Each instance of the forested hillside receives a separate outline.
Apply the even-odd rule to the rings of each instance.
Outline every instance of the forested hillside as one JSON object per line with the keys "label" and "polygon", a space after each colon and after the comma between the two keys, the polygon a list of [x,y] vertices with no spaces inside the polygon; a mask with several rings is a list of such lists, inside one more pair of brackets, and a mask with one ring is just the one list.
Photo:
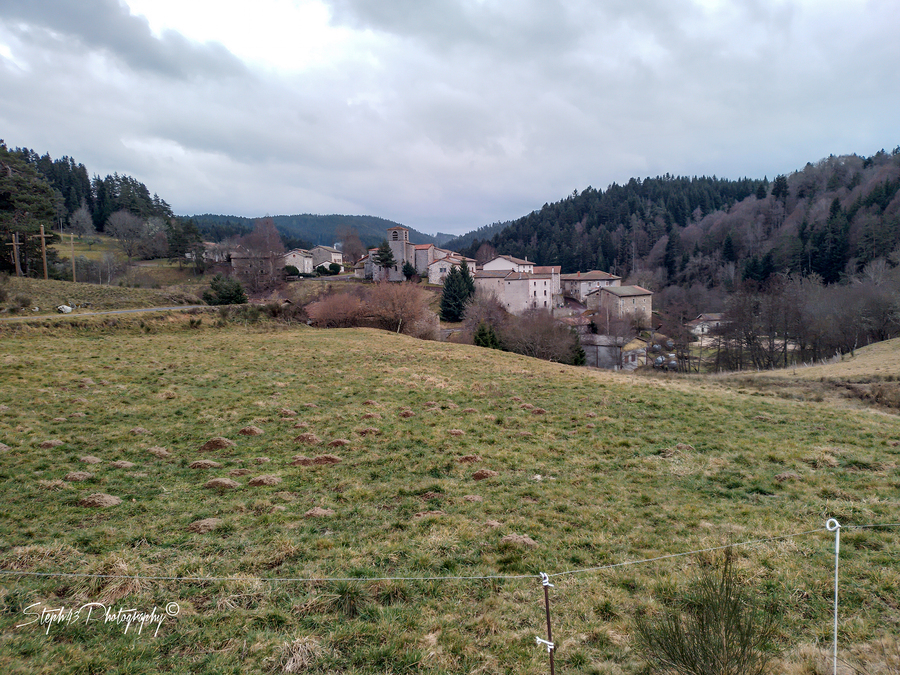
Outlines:
{"label": "forested hillside", "polygon": [[124,210],[144,218],[170,218],[174,215],[169,205],[155,193],[151,195],[147,187],[132,177],[115,173],[101,179],[99,175],[89,178],[86,167],[69,156],[54,160],[48,154],[40,155],[27,148],[15,148],[9,154],[34,168],[52,189],[56,226],[64,226],[83,207],[90,215],[93,227],[102,233],[110,216],[117,211]]}
{"label": "forested hillside", "polygon": [[495,251],[529,259],[541,265],[561,265],[563,273],[600,268],[656,290],[672,285],[732,289],[745,278],[764,282],[772,273],[817,274],[828,284],[858,272],[869,262],[891,255],[900,239],[900,147],[890,154],[882,151],[869,158],[854,155],[828,158],[787,176],[778,176],[773,181],[744,178],[736,181],[716,178],[669,176],[631,180],[625,185],[612,184],[604,191],[590,187],[517,220],[493,236],[475,238],[460,252],[481,259]]}
{"label": "forested hillside", "polygon": [[[272,216],[272,219],[288,245],[292,241],[296,241],[297,246],[305,247],[319,245],[331,246],[345,239],[349,230],[354,231],[364,247],[369,248],[377,246],[386,237],[386,230],[400,224],[374,216],[324,215],[300,214]],[[202,214],[191,217],[203,233],[212,240],[219,241],[229,236],[244,234],[251,230],[256,219],[224,215]],[[416,243],[435,243],[434,237],[410,228],[410,240]]]}

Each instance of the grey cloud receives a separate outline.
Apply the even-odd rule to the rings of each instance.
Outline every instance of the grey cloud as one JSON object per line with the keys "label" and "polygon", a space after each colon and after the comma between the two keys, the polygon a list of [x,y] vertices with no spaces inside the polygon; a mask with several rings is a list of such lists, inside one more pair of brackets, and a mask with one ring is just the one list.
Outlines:
{"label": "grey cloud", "polygon": [[75,39],[89,50],[101,50],[114,56],[136,71],[149,72],[182,79],[200,77],[239,75],[246,73],[243,63],[220,44],[210,43],[200,45],[189,41],[177,32],[167,31],[158,38],[152,34],[148,23],[144,18],[132,15],[127,7],[113,0],[0,0],[0,14],[7,25],[25,40],[35,29],[40,31],[38,39],[44,41],[51,39],[44,30],[67,39]]}

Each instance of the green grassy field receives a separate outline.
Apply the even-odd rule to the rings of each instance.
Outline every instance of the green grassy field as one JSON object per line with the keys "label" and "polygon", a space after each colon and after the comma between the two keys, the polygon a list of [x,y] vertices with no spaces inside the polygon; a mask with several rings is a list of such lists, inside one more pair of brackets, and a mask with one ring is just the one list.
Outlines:
{"label": "green grassy field", "polygon": [[[5,517],[0,522],[0,571],[114,575],[94,577],[0,575],[0,671],[27,673],[266,673],[547,673],[547,654],[534,641],[546,634],[540,571],[553,574],[816,530],[809,534],[735,549],[741,577],[784,621],[778,637],[783,654],[774,672],[824,675],[832,627],[833,535],[822,531],[829,516],[843,522],[841,648],[865,651],[874,639],[900,633],[900,528],[850,530],[850,526],[900,522],[900,421],[893,415],[724,387],[712,381],[622,376],[559,365],[462,345],[424,342],[372,329],[319,331],[264,323],[244,325],[174,314],[151,319],[0,326],[0,476]],[[555,577],[551,594],[557,673],[644,673],[630,638],[634,612],[664,608],[716,554],[708,553]],[[149,612],[177,602],[178,613],[142,631],[99,620],[39,626],[32,607],[76,609],[91,601]],[[100,492],[123,500],[105,508],[84,507],[81,500]],[[220,450],[200,450],[214,436],[235,443]],[[204,488],[214,478],[233,479],[235,488]],[[433,577],[497,577],[510,579],[418,580]],[[498,473],[481,481],[472,476],[484,468]],[[211,531],[192,523],[217,518]],[[239,432],[252,425],[263,432],[250,437]],[[201,459],[217,465],[191,469]]]}
{"label": "green grassy field", "polygon": [[[183,304],[198,304],[202,302],[191,287],[171,287],[164,289],[130,288],[125,287],[28,278],[9,277],[3,285],[8,299],[0,305],[8,308],[4,316],[33,315],[32,308],[37,307],[41,310],[37,314],[55,314],[55,307],[62,304],[76,306],[75,313],[107,310],[164,306]],[[11,308],[18,310],[10,313]]]}

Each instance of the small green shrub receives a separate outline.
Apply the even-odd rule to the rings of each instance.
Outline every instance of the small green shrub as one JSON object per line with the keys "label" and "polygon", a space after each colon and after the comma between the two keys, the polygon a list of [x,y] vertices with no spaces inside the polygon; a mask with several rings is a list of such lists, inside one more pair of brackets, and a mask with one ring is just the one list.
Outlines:
{"label": "small green shrub", "polygon": [[761,612],[753,595],[740,584],[729,552],[722,563],[720,574],[707,570],[698,577],[690,590],[681,597],[675,608],[666,610],[660,615],[654,617],[639,612],[635,618],[635,635],[638,648],[652,668],[681,675],[762,675],[766,673],[771,654],[770,650],[777,628],[777,612]]}
{"label": "small green shrub", "polygon": [[221,275],[216,275],[211,281],[209,290],[203,292],[203,301],[210,305],[220,305],[243,304],[247,302],[247,297],[241,284],[235,279],[225,277]]}

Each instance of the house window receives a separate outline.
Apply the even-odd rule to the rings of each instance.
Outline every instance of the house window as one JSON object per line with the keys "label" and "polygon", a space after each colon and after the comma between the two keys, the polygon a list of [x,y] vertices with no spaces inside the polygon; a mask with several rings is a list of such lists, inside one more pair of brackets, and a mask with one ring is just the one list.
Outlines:
{"label": "house window", "polygon": [[[547,296],[547,292],[548,291],[544,290],[544,296]],[[546,303],[545,304],[546,306]]]}

